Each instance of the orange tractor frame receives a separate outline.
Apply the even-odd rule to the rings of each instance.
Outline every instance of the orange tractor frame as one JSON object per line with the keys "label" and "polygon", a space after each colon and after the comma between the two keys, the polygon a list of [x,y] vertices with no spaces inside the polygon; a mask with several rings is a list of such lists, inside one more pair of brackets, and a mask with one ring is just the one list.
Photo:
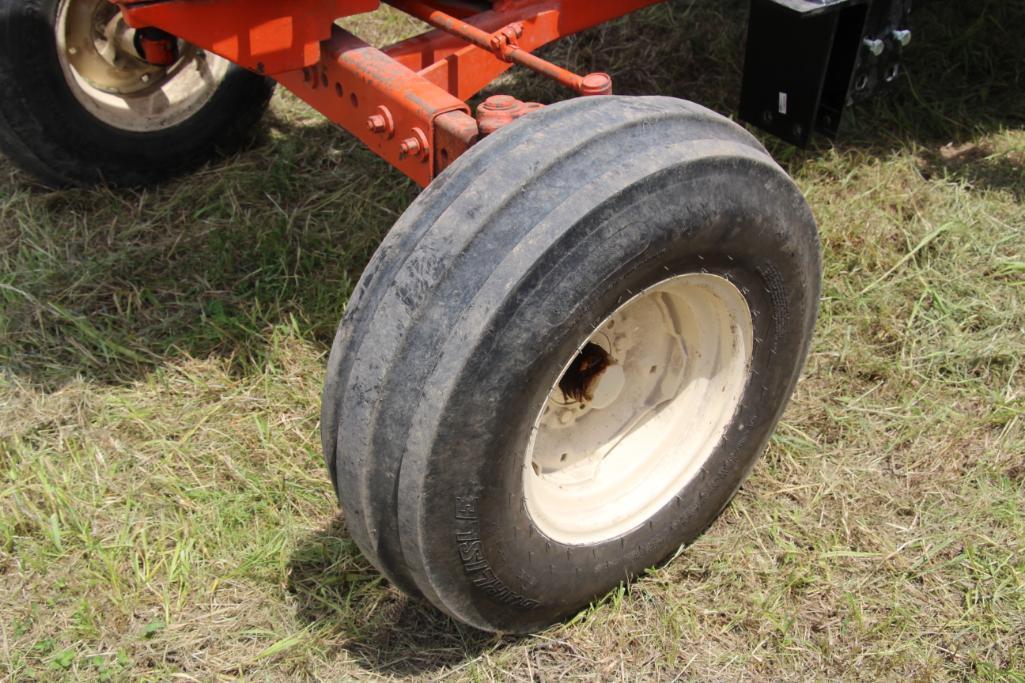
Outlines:
{"label": "orange tractor frame", "polygon": [[479,139],[482,126],[487,132],[535,108],[502,97],[481,108],[476,120],[465,102],[513,65],[521,65],[551,78],[582,95],[611,95],[612,80],[604,73],[579,76],[531,54],[533,49],[656,3],[660,0],[502,0],[485,12],[460,11],[455,3],[408,0],[390,0],[389,4],[435,27],[432,31],[379,50],[333,23],[337,18],[377,10],[378,0],[122,0],[118,3],[128,24],[137,29],[156,28],[277,81],[335,123],[359,138],[367,147],[421,186],[425,186]]}

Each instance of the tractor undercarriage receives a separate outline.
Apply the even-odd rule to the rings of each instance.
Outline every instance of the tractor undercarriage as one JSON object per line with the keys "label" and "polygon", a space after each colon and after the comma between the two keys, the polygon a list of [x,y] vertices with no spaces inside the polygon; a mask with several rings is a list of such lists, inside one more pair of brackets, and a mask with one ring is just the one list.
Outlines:
{"label": "tractor undercarriage", "polygon": [[[553,79],[580,96],[599,96],[613,93],[612,79],[604,73],[577,75],[532,54],[540,46],[654,4],[658,0],[499,0],[492,2],[389,0],[390,5],[433,26],[432,31],[379,50],[333,24],[338,17],[376,10],[378,0],[157,0],[119,0],[126,23],[152,37],[154,29],[214,53],[255,72],[275,79],[423,187],[480,138],[482,122],[487,133],[535,108],[507,97],[487,103],[476,119],[466,102],[509,68],[518,64]],[[815,131],[835,136],[845,108],[897,78],[902,50],[910,41],[907,0],[752,0],[746,62],[740,106],[740,118],[795,144],[806,145]]]}

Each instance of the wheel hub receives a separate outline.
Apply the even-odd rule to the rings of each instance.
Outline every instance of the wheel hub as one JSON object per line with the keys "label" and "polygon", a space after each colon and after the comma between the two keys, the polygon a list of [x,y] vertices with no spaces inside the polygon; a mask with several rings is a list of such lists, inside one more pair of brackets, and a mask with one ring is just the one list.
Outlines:
{"label": "wheel hub", "polygon": [[592,543],[612,538],[642,523],[672,498],[710,457],[734,413],[746,385],[753,335],[752,316],[740,291],[725,278],[707,274],[691,274],[670,279],[639,294],[621,306],[590,335],[552,388],[537,420],[528,451],[524,475],[527,507],[538,526],[553,539],[570,544]]}
{"label": "wheel hub", "polygon": [[64,77],[72,93],[88,112],[105,123],[116,128],[136,132],[151,132],[172,127],[184,121],[210,100],[229,68],[227,61],[206,53],[182,41],[178,41],[175,62],[167,66],[151,64],[140,57],[135,47],[136,31],[125,23],[119,9],[107,0],[60,0],[55,24],[57,53]]}
{"label": "wheel hub", "polygon": [[626,377],[622,366],[617,363],[606,370],[597,381],[592,392],[591,407],[596,410],[606,409],[616,401],[622,393],[626,382]]}
{"label": "wheel hub", "polygon": [[117,7],[106,0],[75,0],[68,3],[64,27],[65,53],[70,64],[89,85],[105,93],[126,95],[136,93],[159,83],[166,74],[167,69],[149,64],[140,58],[134,47],[135,30],[127,25]]}

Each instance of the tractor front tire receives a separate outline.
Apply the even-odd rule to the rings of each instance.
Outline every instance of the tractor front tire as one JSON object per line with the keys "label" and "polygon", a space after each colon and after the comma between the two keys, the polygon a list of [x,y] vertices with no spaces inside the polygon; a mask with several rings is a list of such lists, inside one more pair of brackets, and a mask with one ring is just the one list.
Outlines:
{"label": "tractor front tire", "polygon": [[387,237],[357,287],[330,354],[322,417],[323,447],[351,535],[368,558],[394,583],[474,627],[499,632],[528,632],[564,618],[693,541],[715,520],[745,479],[779,420],[798,379],[812,336],[821,282],[816,222],[798,189],[753,137],[730,121],[693,103],[667,98],[597,97],[559,103],[513,123],[472,148],[418,198]]}

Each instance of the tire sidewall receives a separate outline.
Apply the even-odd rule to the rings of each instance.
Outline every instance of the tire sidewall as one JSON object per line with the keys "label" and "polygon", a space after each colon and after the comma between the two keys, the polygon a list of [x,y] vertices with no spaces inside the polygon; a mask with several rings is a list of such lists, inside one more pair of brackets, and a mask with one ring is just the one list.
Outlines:
{"label": "tire sidewall", "polygon": [[[658,562],[703,532],[729,501],[760,454],[792,390],[808,347],[817,301],[818,255],[814,222],[798,191],[775,165],[738,159],[695,163],[668,170],[630,188],[565,230],[492,318],[493,324],[473,352],[442,413],[426,477],[422,528],[449,535],[451,541],[428,544],[436,550],[427,562],[435,581],[447,582],[464,605],[496,624],[528,630],[557,619]],[[755,339],[749,379],[739,406],[719,445],[694,479],[647,522],[615,539],[594,545],[568,546],[547,537],[532,522],[523,497],[523,471],[530,432],[555,378],[584,339],[629,296],[679,274],[708,273],[725,277],[742,292],[752,313]],[[802,217],[801,225],[791,225],[794,214]],[[477,416],[470,425],[464,416]]]}

